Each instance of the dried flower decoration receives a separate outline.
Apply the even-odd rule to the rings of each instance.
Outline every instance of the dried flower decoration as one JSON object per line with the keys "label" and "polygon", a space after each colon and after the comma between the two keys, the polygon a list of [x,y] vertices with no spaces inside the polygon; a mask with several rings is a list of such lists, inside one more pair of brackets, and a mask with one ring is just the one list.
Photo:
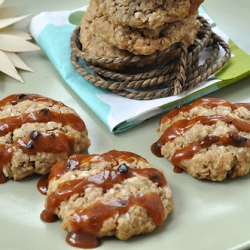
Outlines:
{"label": "dried flower decoration", "polygon": [[[39,50],[40,48],[34,44],[33,44],[27,40],[31,40],[31,36],[27,33],[16,29],[12,27],[13,24],[29,16],[29,15],[22,16],[18,17],[14,17],[19,7],[0,7],[0,67],[0,71],[10,76],[19,81],[23,82],[22,78],[19,75],[16,68],[28,71],[32,71],[21,59],[16,53],[21,52],[25,52],[30,51]],[[5,0],[0,0],[0,6],[4,1]]]}

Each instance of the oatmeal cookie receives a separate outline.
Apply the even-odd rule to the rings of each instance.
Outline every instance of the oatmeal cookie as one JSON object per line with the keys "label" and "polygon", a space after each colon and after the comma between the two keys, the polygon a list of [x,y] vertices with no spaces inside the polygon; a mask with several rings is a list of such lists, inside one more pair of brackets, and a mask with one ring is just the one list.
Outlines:
{"label": "oatmeal cookie", "polygon": [[154,29],[162,25],[167,22],[172,22],[179,21],[183,19],[189,15],[195,13],[203,0],[198,1],[182,0],[174,1],[176,0],[164,0],[160,1],[152,0],[134,0],[136,1],[126,0],[121,1],[115,0],[95,0],[98,6],[98,8],[103,15],[108,16],[108,18],[112,23],[124,26],[129,26],[137,28],[143,28]]}
{"label": "oatmeal cookie", "polygon": [[[105,42],[96,34],[95,30],[92,25],[93,20],[89,12],[87,11],[84,16],[81,26],[80,37],[80,41],[82,45],[82,49],[87,53],[96,56],[110,58],[122,58],[134,55],[133,54],[125,50],[118,49],[118,48]],[[122,63],[116,64],[101,64],[95,63],[95,65],[103,67],[111,70],[118,71],[123,70],[125,66],[132,67],[141,68],[147,66],[152,66],[160,65],[169,61],[175,58],[180,54],[177,50],[173,52],[160,54],[158,57],[147,58],[147,60],[141,60],[135,63],[131,62],[126,64]],[[197,21],[188,34],[185,35],[180,41],[188,47],[193,43],[199,30],[201,22]]]}
{"label": "oatmeal cookie", "polygon": [[50,222],[54,220],[53,214],[56,214],[62,221],[62,225],[63,229],[68,231],[67,242],[72,244],[72,238],[83,239],[89,239],[91,243],[85,242],[81,242],[82,247],[91,247],[96,246],[98,238],[114,235],[121,240],[126,240],[134,235],[149,233],[158,226],[161,226],[168,215],[173,209],[173,201],[171,190],[163,172],[153,166],[140,156],[130,152],[112,150],[104,154],[82,155],[76,154],[69,157],[68,159],[56,164],[52,169],[48,181],[48,188],[45,208],[40,217],[45,221]]}
{"label": "oatmeal cookie", "polygon": [[111,45],[104,42],[97,34],[92,24],[93,24],[93,17],[90,10],[89,11],[90,6],[87,11],[86,11],[81,23],[80,38],[79,38],[82,45],[82,49],[87,53],[92,54],[97,56],[108,57],[125,57],[130,55],[131,54],[127,51],[118,49],[117,47]]}
{"label": "oatmeal cookie", "polygon": [[[79,40],[80,40],[82,47],[82,49],[84,52],[94,56],[110,58],[123,58],[131,55],[132,54],[125,50],[121,50],[116,47],[105,42],[97,35],[92,25],[92,21],[93,21],[90,11],[86,11],[86,12],[81,23],[81,27]],[[103,64],[95,63],[95,65],[114,70],[119,70],[123,68],[125,64]]]}
{"label": "oatmeal cookie", "polygon": [[244,176],[249,172],[250,166],[250,104],[246,103],[238,103],[232,104],[226,100],[214,98],[202,98],[194,102],[190,105],[181,107],[173,110],[163,116],[160,122],[160,132],[161,136],[157,142],[152,145],[152,151],[159,156],[163,156],[171,161],[174,166],[176,171],[185,170],[191,175],[199,179],[206,179],[216,181],[221,181],[228,177]]}
{"label": "oatmeal cookie", "polygon": [[9,178],[13,178],[19,180],[27,176],[35,173],[40,174],[45,174],[49,173],[52,166],[57,162],[65,158],[74,153],[79,153],[90,145],[88,134],[85,124],[81,118],[77,115],[75,111],[62,103],[36,94],[13,94],[0,101],[0,149],[1,159],[0,170],[1,182],[5,181]]}
{"label": "oatmeal cookie", "polygon": [[105,42],[109,44],[122,50],[126,50],[136,55],[148,55],[153,54],[156,50],[161,51],[167,48],[185,36],[194,26],[197,21],[197,13],[179,21],[169,23],[165,23],[155,29],[151,29],[145,28],[142,29],[129,26],[118,25],[110,22],[108,18],[100,13],[100,11],[94,0],[92,0],[87,10],[92,18],[92,26],[98,36]]}

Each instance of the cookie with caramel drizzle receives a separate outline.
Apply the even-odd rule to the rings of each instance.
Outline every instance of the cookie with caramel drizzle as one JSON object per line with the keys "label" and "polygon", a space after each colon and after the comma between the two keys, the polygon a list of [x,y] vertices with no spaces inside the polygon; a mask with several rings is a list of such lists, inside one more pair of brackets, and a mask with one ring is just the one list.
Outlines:
{"label": "cookie with caramel drizzle", "polygon": [[[157,226],[162,226],[169,213],[173,210],[173,200],[170,187],[162,171],[153,166],[140,156],[130,152],[112,150],[103,154],[82,155],[76,154],[71,156],[66,160],[60,162],[53,167],[48,179],[48,188],[45,206],[45,210],[41,214],[41,220],[48,222],[54,221],[59,217],[62,221],[62,227],[69,232],[66,241],[71,245],[84,248],[90,248],[97,247],[100,243],[99,238],[113,235],[122,240],[126,240],[135,235],[148,233],[154,230]],[[40,185],[46,183],[41,180]]]}
{"label": "cookie with caramel drizzle", "polygon": [[203,98],[197,100],[188,106],[185,106],[174,109],[162,117],[160,124],[160,137],[151,147],[152,151],[155,155],[169,159],[174,166],[174,171],[179,172],[185,170],[191,175],[199,179],[206,179],[216,181],[221,181],[228,177],[244,176],[250,171],[250,103],[230,103],[229,101],[218,98]]}

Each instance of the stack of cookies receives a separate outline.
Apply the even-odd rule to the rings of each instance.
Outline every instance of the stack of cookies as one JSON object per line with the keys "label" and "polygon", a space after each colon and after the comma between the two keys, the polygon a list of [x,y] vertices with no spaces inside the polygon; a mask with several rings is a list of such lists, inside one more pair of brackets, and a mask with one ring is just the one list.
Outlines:
{"label": "stack of cookies", "polygon": [[[197,19],[198,12],[198,8],[204,0],[156,0],[125,0],[121,1],[115,0],[90,0],[90,4],[81,23],[80,37],[80,41],[82,45],[82,50],[91,55],[100,57],[111,58],[124,58],[132,55],[147,56],[159,53],[159,57],[151,57],[147,60],[141,60],[137,62],[133,62],[125,66],[142,67],[156,65],[163,62],[165,60],[169,60],[167,54],[158,52],[163,52],[175,43],[180,41],[188,47],[192,44],[200,28],[200,23]],[[118,64],[99,64],[99,66],[118,71],[123,69],[125,65],[122,63]],[[173,53],[169,58],[173,59]]]}

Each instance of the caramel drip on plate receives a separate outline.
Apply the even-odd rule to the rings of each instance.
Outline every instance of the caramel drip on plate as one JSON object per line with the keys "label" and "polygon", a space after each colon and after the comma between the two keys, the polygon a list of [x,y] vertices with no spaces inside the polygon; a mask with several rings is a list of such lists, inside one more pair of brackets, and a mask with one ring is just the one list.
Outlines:
{"label": "caramel drip on plate", "polygon": [[48,176],[44,176],[38,181],[37,186],[37,188],[40,193],[44,195],[48,194],[47,193],[48,187]]}
{"label": "caramel drip on plate", "polygon": [[[76,210],[70,222],[72,230],[67,237],[67,242],[72,245],[80,247],[95,247],[99,245],[99,242],[96,236],[100,229],[104,221],[116,214],[126,213],[131,206],[136,205],[143,207],[152,217],[157,226],[162,225],[164,218],[164,208],[161,200],[158,194],[154,193],[134,196],[113,199],[109,201],[98,201],[92,204],[87,208],[84,209],[80,208]],[[109,189],[113,188],[114,185],[134,176],[139,175],[144,176],[161,186],[165,186],[166,182],[165,178],[161,172],[155,168],[135,169],[131,169],[125,164],[121,164],[117,169],[107,168],[96,175],[81,179],[69,180],[60,184],[55,192],[47,196],[46,204],[46,208],[41,214],[41,219],[47,222],[51,222],[56,219],[53,215],[55,210],[59,207],[62,201],[69,199],[69,197],[75,194],[84,193],[85,189],[91,186],[103,188],[104,193]],[[104,160],[109,162],[113,162],[117,163],[117,157],[121,158],[129,162],[139,160],[138,155],[128,152],[120,152],[113,150],[101,155],[72,155],[69,160],[62,161],[53,167],[49,177],[57,178],[67,171],[83,168],[85,164],[91,163]]]}
{"label": "caramel drip on plate", "polygon": [[[0,153],[1,157],[0,170],[0,184],[8,181],[3,172],[4,167],[11,159],[15,150],[21,149],[25,153],[29,155],[36,154],[37,152],[60,153],[68,152],[68,155],[72,154],[74,150],[74,140],[73,136],[67,136],[63,134],[53,133],[41,133],[37,131],[32,131],[28,138],[20,138],[14,141],[12,145],[0,145]],[[8,133],[13,131],[26,123],[45,123],[53,121],[61,124],[64,126],[68,125],[80,132],[86,128],[84,122],[77,115],[70,113],[66,114],[53,112],[48,108],[28,113],[22,114],[18,116],[12,116],[0,119],[0,136],[4,136]],[[12,95],[0,101],[0,109],[1,111],[5,105],[15,105],[20,102],[27,100],[43,102],[49,102],[52,104],[50,105],[57,104],[64,106],[66,105],[48,98],[33,94],[15,94],[17,95]]]}

